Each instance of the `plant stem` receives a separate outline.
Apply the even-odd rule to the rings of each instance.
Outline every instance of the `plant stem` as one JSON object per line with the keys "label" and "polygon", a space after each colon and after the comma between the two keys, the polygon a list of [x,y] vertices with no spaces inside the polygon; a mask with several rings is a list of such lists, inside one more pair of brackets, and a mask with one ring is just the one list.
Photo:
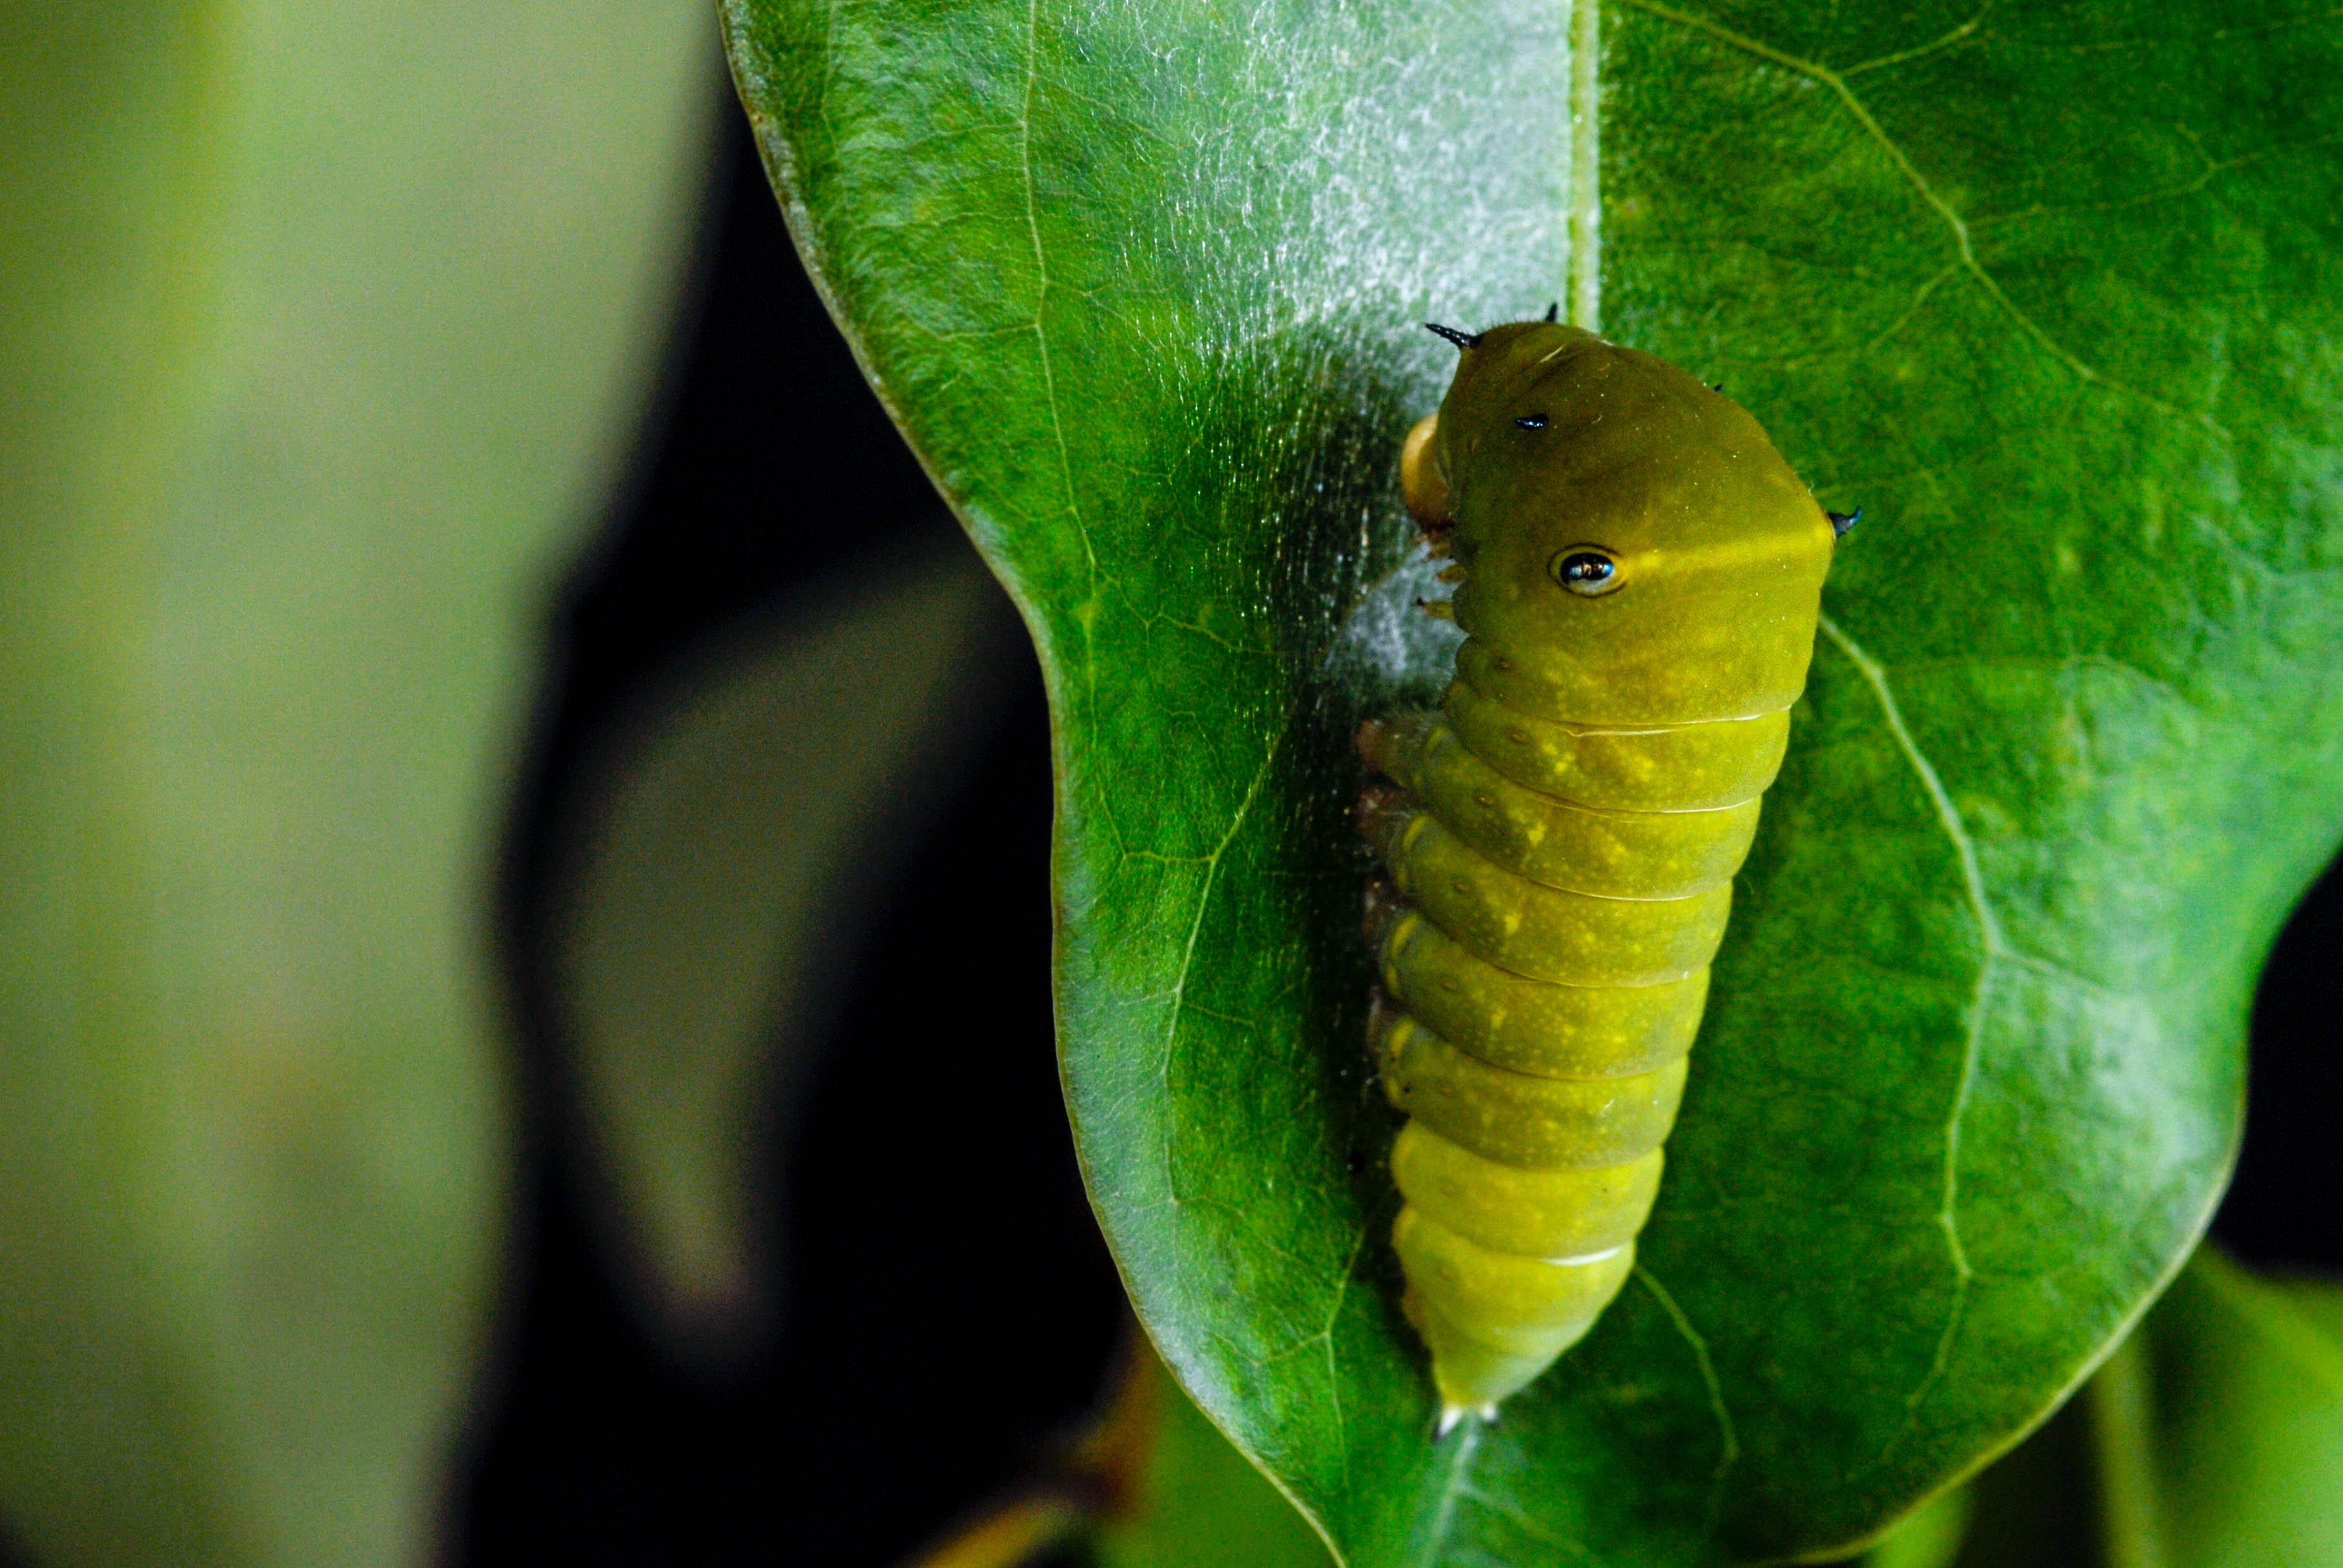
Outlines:
{"label": "plant stem", "polygon": [[2166,1568],[2168,1561],[2158,1521],[2151,1432],[2153,1396],[2152,1373],[2137,1335],[2120,1344],[2091,1380],[2087,1394],[2098,1478],[2103,1540],[2107,1568]]}

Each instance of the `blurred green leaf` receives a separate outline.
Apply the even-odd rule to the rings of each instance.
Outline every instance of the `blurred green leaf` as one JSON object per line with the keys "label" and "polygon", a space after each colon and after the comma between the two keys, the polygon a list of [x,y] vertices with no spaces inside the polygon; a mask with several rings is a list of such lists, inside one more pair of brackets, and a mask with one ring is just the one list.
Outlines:
{"label": "blurred green leaf", "polygon": [[706,21],[685,4],[471,6],[396,0],[322,7],[262,1],[221,5],[9,6],[0,26],[0,789],[9,804],[0,858],[0,1511],[39,1561],[100,1563],[394,1563],[428,1556],[448,1454],[483,1348],[505,1202],[508,1125],[488,970],[486,886],[549,581],[612,480],[661,339],[691,229],[711,104]]}
{"label": "blurred green leaf", "polygon": [[2109,1503],[2108,1568],[2289,1568],[2343,1562],[2343,1285],[2256,1279],[2207,1247],[2158,1304],[2137,1338],[2130,1398],[2098,1401],[2093,1410],[2103,1424],[2126,1423],[2100,1445],[2136,1452],[2143,1462],[2135,1485],[2101,1487]]}
{"label": "blurred green leaf", "polygon": [[1866,1568],[1950,1568],[1958,1559],[1967,1526],[1971,1499],[1966,1488],[1953,1488],[1929,1500],[1877,1542],[1863,1560]]}
{"label": "blurred green leaf", "polygon": [[[2092,1397],[2073,1398],[2021,1443],[1957,1489],[1966,1499],[1964,1525],[1953,1568],[2096,1568],[2102,1563],[2102,1504],[2097,1483]],[[1895,1546],[1901,1526],[1879,1543],[1884,1550]],[[1923,1513],[1943,1502],[1941,1497],[1924,1507]]]}
{"label": "blurred green leaf", "polygon": [[1966,1486],[1936,1500],[1875,1547],[1869,1568],[1905,1568],[1893,1556],[1926,1528],[1929,1515],[1957,1503],[1969,1523],[1954,1555],[1924,1559],[1976,1568],[2306,1568],[2343,1560],[2343,1284],[2255,1278],[2207,1244],[2131,1335],[2100,1367],[2074,1404]]}
{"label": "blurred green leaf", "polygon": [[[1597,95],[1591,9],[1503,3],[1101,6],[958,0],[885,6],[727,0],[731,57],[802,250],[890,407],[1021,603],[1042,654],[1057,724],[1060,1047],[1085,1171],[1141,1316],[1182,1383],[1360,1564],[1593,1559],[1618,1566],[1846,1550],[2036,1422],[2125,1329],[2193,1246],[2232,1157],[2247,1000],[2269,936],[2343,822],[2343,27],[2327,15],[2244,0],[2181,5],[1605,5]],[[1611,333],[1717,379],[1761,417],[1825,502],[1870,518],[1841,554],[1808,697],[1745,876],[1639,1277],[1594,1335],[1492,1427],[1430,1442],[1431,1397],[1386,1252],[1385,1113],[1364,1081],[1350,732],[1359,714],[1438,689],[1446,649],[1405,611],[1424,585],[1392,491],[1400,434],[1438,399],[1453,357],[1413,324],[1521,319],[1560,296],[1588,319]]]}
{"label": "blurred green leaf", "polygon": [[643,683],[562,813],[567,848],[551,952],[556,993],[601,1188],[610,1196],[615,1239],[651,1325],[684,1360],[717,1360],[754,1342],[772,1305],[759,1296],[773,1265],[759,1254],[779,1171],[751,1169],[761,1119],[784,1129],[867,926],[908,851],[950,801],[974,749],[991,730],[1022,649],[998,588],[966,543],[948,536],[939,545],[827,580],[730,629]]}

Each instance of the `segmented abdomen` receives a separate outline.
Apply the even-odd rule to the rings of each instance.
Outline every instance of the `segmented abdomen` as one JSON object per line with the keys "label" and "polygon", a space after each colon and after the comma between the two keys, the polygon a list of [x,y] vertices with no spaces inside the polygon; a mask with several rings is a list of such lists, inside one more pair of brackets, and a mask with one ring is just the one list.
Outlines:
{"label": "segmented abdomen", "polygon": [[1474,669],[1511,670],[1503,652],[1469,641],[1442,711],[1369,726],[1361,737],[1367,763],[1396,785],[1370,789],[1361,819],[1391,879],[1370,909],[1383,984],[1371,1036],[1389,1099],[1410,1117],[1393,1151],[1393,1171],[1404,1201],[1393,1235],[1408,1279],[1406,1311],[1430,1346],[1444,1405],[1488,1412],[1583,1336],[1624,1283],[1660,1174],[1732,890],[1787,739],[1787,709],[1750,719],[1645,728],[1580,725],[1510,709],[1474,687]]}

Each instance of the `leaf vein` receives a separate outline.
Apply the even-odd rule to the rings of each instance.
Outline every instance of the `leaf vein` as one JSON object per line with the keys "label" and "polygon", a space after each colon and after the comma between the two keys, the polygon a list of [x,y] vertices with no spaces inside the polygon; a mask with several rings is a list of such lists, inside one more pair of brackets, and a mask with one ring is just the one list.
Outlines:
{"label": "leaf vein", "polygon": [[1083,545],[1089,581],[1088,598],[1075,615],[1085,637],[1085,678],[1090,699],[1086,717],[1094,736],[1097,715],[1095,655],[1090,650],[1092,629],[1101,604],[1098,558],[1082,509],[1061,412],[1046,323],[1048,297],[1051,284],[1039,216],[1038,188],[1032,154],[1033,110],[1040,73],[1039,0],[1029,0],[1026,78],[1021,112],[1017,124],[1026,220],[1036,268],[1037,281],[1032,327],[1036,339],[1044,393],[1066,495],[1067,511]]}
{"label": "leaf vein", "polygon": [[1940,52],[1966,39],[1981,27],[1993,8],[1992,0],[1987,0],[1972,17],[1930,42],[1846,67],[1841,75],[1846,77],[1908,63]]}
{"label": "leaf vein", "polygon": [[2197,424],[2233,442],[2230,433],[2210,417],[2182,408],[2113,379],[2063,345],[2011,298],[1976,256],[1969,224],[1927,180],[1847,84],[1844,75],[1820,63],[1789,54],[1701,15],[1654,0],[1624,0],[1624,4],[1679,25],[1705,34],[1725,44],[1815,81],[1830,91],[1952,235],[1959,266],[2011,321],[2080,381],[2126,395],[2174,418]]}
{"label": "leaf vein", "polygon": [[1520,1534],[1539,1545],[1565,1553],[1570,1561],[1588,1563],[1596,1560],[1583,1543],[1568,1540],[1555,1533],[1518,1504],[1500,1496],[1467,1485],[1459,1488],[1461,1497],[1495,1515],[1513,1527]]}
{"label": "leaf vein", "polygon": [[1819,617],[1819,628],[1856,668],[1878,701],[1892,738],[1919,779],[1956,851],[1966,896],[1978,927],[1981,952],[1963,1041],[1959,1071],[1946,1126],[1940,1202],[1936,1217],[1955,1277],[1953,1300],[1928,1372],[1906,1402],[1913,1415],[1945,1375],[1963,1321],[1973,1272],[1958,1225],[1959,1171],[1962,1124],[1973,1095],[1991,985],[1997,963],[2009,955],[2001,928],[1988,899],[1975,844],[1938,773],[1916,744],[1888,683],[1885,669],[1826,614]]}
{"label": "leaf vein", "polygon": [[1359,1261],[1367,1243],[1370,1227],[1362,1223],[1337,1281],[1323,1326],[1316,1337],[1322,1344],[1335,1442],[1342,1462],[1342,1486],[1346,1493],[1351,1486],[1351,1454],[1333,1335]]}
{"label": "leaf vein", "polygon": [[[1202,860],[1203,873],[1196,897],[1195,912],[1184,942],[1180,964],[1168,995],[1170,1005],[1161,1050],[1161,1087],[1165,1104],[1173,1102],[1170,1079],[1179,1026],[1189,1007],[1184,992],[1192,974],[1201,933],[1223,857],[1247,819],[1282,749],[1287,727],[1282,726],[1219,842]],[[1167,1173],[1177,1172],[1170,1144],[1176,1136],[1176,1123],[1167,1121],[1164,1156]],[[1179,1196],[1175,1173],[1169,1186],[1174,1206],[1195,1201]]]}
{"label": "leaf vein", "polygon": [[1417,1560],[1417,1568],[1435,1568],[1454,1523],[1458,1505],[1469,1490],[1465,1479],[1484,1430],[1480,1421],[1467,1420],[1461,1425],[1447,1474],[1442,1483],[1435,1510]]}
{"label": "leaf vein", "polygon": [[1711,1482],[1713,1499],[1720,1494],[1725,1476],[1741,1456],[1736,1430],[1707,1345],[1676,1301],[1649,1269],[1638,1263],[1634,1273],[1654,1297],[1693,1352],[1720,1434],[1720,1453]]}

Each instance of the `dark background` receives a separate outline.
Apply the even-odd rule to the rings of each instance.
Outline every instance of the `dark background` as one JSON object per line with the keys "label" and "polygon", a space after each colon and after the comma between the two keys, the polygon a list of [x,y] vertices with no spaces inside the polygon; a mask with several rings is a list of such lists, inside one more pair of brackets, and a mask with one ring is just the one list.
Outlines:
{"label": "dark background", "polygon": [[[789,1238],[787,1325],[769,1357],[728,1381],[678,1371],[636,1327],[597,1256],[566,1136],[543,998],[526,956],[543,920],[550,814],[565,777],[632,683],[699,639],[837,567],[949,526],[930,487],[878,406],[805,277],[736,115],[686,330],[631,489],[558,616],[555,668],[513,833],[505,920],[534,1093],[523,1262],[450,1534],[475,1568],[539,1563],[893,1564],[1041,1457],[1094,1399],[1121,1323],[1121,1292],[1080,1189],[1050,1050],[1047,720],[1037,675],[1027,669],[1012,709],[947,819],[927,837],[868,953],[806,1107],[780,1233]],[[2330,871],[2295,915],[2268,965],[2256,1011],[2247,1151],[2215,1233],[2250,1263],[2343,1272],[2338,969],[2343,951],[2343,881]],[[978,1017],[998,1050],[920,1048]],[[884,1149],[860,1133],[908,1116]]]}
{"label": "dark background", "polygon": [[557,613],[551,669],[512,829],[501,920],[529,1093],[521,1265],[450,1532],[468,1563],[896,1563],[1048,1455],[1095,1402],[1122,1327],[1121,1291],[1081,1189],[1051,1048],[1048,719],[1037,668],[1022,653],[1006,716],[918,847],[865,948],[781,1159],[786,1324],[769,1354],[724,1376],[679,1368],[642,1330],[609,1274],[576,1150],[539,953],[552,911],[565,789],[646,678],[707,639],[849,567],[953,534],[957,527],[871,393],[800,267],[739,115],[732,115],[683,333],[628,492]]}

